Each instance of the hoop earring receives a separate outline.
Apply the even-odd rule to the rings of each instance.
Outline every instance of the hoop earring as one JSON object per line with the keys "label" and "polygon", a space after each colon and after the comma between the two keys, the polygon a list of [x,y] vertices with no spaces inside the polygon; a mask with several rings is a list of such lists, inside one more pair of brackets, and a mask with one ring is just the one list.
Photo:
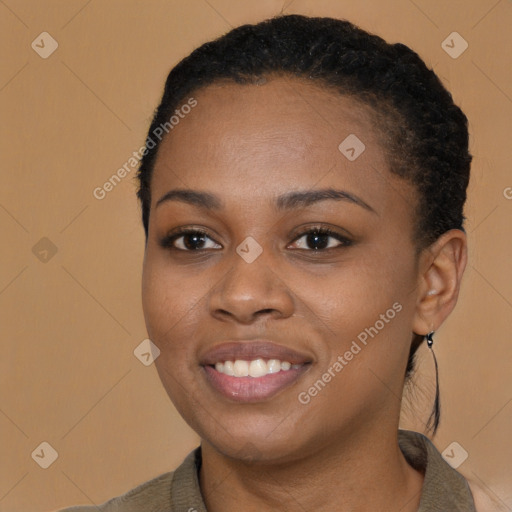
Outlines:
{"label": "hoop earring", "polygon": [[425,335],[425,337],[428,346],[432,353],[434,359],[436,380],[436,394],[435,398],[434,405],[429,418],[427,422],[427,429],[432,431],[434,436],[439,425],[440,419],[440,400],[439,383],[438,366],[436,357],[433,348],[433,341],[434,331],[432,331]]}

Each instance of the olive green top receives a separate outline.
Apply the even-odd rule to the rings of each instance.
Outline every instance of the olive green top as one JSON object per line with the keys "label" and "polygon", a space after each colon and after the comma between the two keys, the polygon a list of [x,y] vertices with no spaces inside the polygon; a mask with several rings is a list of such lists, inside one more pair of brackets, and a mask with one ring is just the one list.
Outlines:
{"label": "olive green top", "polygon": [[[187,456],[182,464],[173,472],[166,473],[139,485],[133,489],[98,506],[93,505],[77,506],[63,509],[57,512],[207,512],[200,490],[198,472],[201,462],[201,451],[199,446]],[[472,494],[466,479],[447,463],[430,440],[420,433],[399,429],[398,436],[399,446],[409,464],[416,469],[424,472],[424,480],[418,512],[476,512]]]}

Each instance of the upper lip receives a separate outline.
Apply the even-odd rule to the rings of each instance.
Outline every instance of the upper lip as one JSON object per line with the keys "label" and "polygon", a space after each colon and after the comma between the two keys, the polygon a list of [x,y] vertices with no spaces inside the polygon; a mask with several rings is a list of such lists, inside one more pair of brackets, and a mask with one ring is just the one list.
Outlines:
{"label": "upper lip", "polygon": [[241,360],[252,360],[256,358],[271,359],[277,359],[283,361],[287,361],[293,364],[302,364],[311,362],[311,358],[305,354],[285,346],[266,340],[252,340],[250,341],[231,341],[222,343],[214,346],[204,352],[200,358],[200,364],[204,366],[209,365],[213,365],[218,362]]}

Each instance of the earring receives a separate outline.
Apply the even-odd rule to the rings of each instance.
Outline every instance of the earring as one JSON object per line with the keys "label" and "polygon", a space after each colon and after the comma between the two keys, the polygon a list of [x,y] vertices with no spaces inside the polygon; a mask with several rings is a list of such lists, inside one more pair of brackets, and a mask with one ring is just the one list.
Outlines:
{"label": "earring", "polygon": [[440,405],[439,384],[439,380],[438,367],[437,360],[433,348],[433,341],[434,331],[430,331],[429,333],[425,335],[425,338],[433,356],[435,368],[436,389],[436,393],[435,398],[433,409],[427,423],[427,428],[435,434],[439,424],[440,418]]}

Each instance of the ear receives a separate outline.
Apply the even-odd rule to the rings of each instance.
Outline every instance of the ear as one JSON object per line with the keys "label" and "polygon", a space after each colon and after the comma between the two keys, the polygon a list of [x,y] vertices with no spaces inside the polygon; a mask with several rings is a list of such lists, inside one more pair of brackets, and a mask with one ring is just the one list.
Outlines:
{"label": "ear", "polygon": [[424,250],[420,256],[418,282],[418,293],[416,311],[413,321],[413,331],[418,334],[425,334],[437,330],[456,305],[463,273],[465,269],[467,260],[467,240],[465,232],[456,228],[444,233],[430,246]]}

